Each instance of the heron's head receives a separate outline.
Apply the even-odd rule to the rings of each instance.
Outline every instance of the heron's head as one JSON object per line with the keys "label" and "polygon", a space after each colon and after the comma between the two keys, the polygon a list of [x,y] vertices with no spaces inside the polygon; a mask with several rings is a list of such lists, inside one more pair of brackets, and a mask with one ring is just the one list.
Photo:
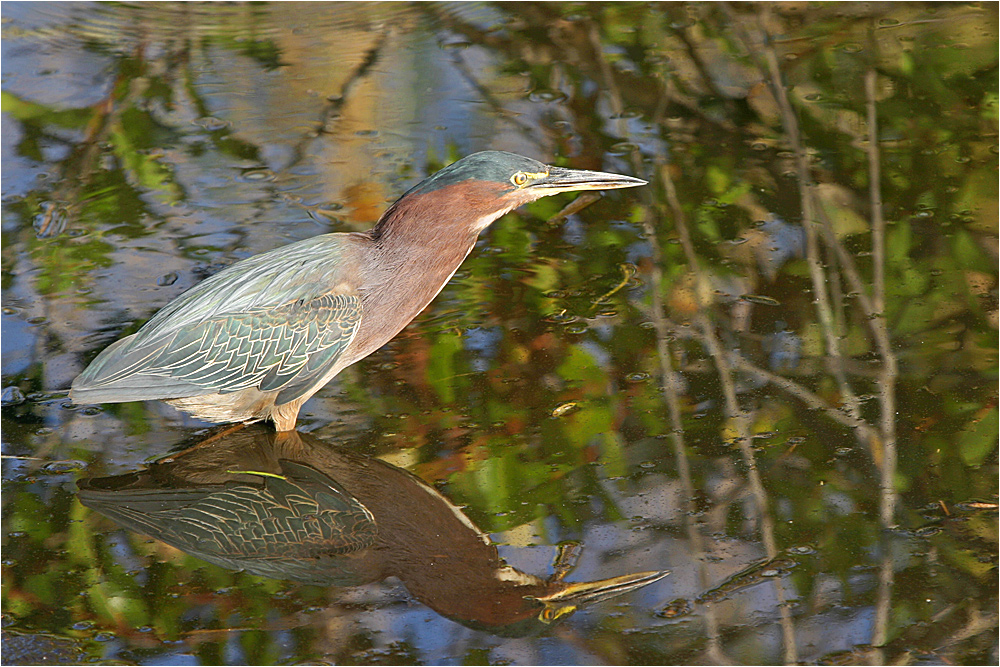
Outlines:
{"label": "heron's head", "polygon": [[552,166],[513,153],[498,151],[484,151],[469,155],[440,170],[405,193],[383,216],[376,230],[377,237],[381,227],[402,222],[424,225],[457,224],[471,232],[477,234],[502,215],[517,207],[545,196],[574,191],[615,189],[643,185],[647,182],[637,178],[617,174]]}
{"label": "heron's head", "polygon": [[498,635],[514,637],[536,635],[567,618],[577,611],[608,599],[631,592],[660,580],[668,575],[670,571],[657,571],[636,573],[590,582],[566,582],[554,577],[546,581],[507,566],[495,572],[493,577],[503,585],[490,589],[490,595],[478,595],[474,589],[466,591],[465,602],[461,609],[439,610],[447,616],[469,627]]}

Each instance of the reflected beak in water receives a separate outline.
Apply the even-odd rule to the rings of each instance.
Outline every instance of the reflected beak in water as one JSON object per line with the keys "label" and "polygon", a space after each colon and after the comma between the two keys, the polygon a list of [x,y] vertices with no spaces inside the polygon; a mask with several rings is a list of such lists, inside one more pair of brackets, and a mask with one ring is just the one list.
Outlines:
{"label": "reflected beak in water", "polygon": [[544,607],[537,618],[545,623],[552,623],[574,612],[579,608],[585,606],[627,593],[660,580],[669,575],[670,571],[652,571],[621,576],[609,579],[591,582],[568,583],[555,593],[527,598],[541,603]]}

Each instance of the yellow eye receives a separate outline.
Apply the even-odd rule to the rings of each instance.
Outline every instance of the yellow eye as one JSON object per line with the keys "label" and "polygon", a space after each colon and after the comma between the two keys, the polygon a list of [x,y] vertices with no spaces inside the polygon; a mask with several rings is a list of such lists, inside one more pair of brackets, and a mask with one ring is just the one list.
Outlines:
{"label": "yellow eye", "polygon": [[510,179],[512,183],[518,186],[524,185],[528,180],[528,175],[523,172],[517,172]]}

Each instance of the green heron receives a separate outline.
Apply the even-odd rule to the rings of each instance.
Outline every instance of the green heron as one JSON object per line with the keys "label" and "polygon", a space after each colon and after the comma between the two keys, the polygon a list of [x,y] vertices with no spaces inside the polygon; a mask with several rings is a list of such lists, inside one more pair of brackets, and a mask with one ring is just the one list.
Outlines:
{"label": "green heron", "polygon": [[306,239],[241,261],[196,285],[155,314],[139,331],[108,346],[73,382],[69,397],[80,403],[123,402],[158,399],[210,422],[248,422],[270,418],[278,431],[293,430],[302,404],[344,368],[364,358],[389,341],[434,299],[470,252],[480,232],[506,212],[544,196],[571,191],[611,189],[643,185],[646,181],[622,175],[555,167],[507,152],[487,151],[466,156],[413,187],[389,207],[372,229],[365,233],[334,233]]}
{"label": "green heron", "polygon": [[583,606],[643,587],[668,575],[666,570],[631,574],[593,582],[565,582],[565,567],[546,579],[508,567],[488,537],[439,492],[405,470],[295,431],[278,433],[261,425],[252,425],[210,438],[149,465],[146,470],[110,477],[85,479],[79,481],[79,500],[126,527],[158,539],[213,564],[259,575],[319,585],[354,586],[396,576],[413,596],[442,615],[471,627],[506,636],[536,633]]}

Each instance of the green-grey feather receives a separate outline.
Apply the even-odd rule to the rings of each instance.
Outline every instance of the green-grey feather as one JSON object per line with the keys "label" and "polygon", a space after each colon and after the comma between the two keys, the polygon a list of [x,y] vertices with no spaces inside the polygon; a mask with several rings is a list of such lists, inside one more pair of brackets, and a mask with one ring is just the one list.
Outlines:
{"label": "green-grey feather", "polygon": [[74,398],[91,401],[166,399],[237,391],[252,387],[265,391],[279,390],[278,404],[294,400],[307,392],[331,369],[350,341],[361,319],[361,299],[354,293],[330,293],[331,286],[341,285],[346,235],[332,234],[311,238],[249,258],[201,282],[161,310],[135,334],[118,341],[103,351],[73,383]]}
{"label": "green-grey feather", "polygon": [[[281,460],[281,476],[256,477],[262,484],[239,482],[183,490],[155,489],[118,490],[111,493],[85,488],[79,492],[81,501],[129,528],[161,540],[215,564],[256,574],[319,584],[336,583],[341,575],[331,558],[359,551],[372,545],[377,535],[377,527],[370,512],[331,478],[305,465]],[[270,561],[281,561],[276,567]]]}

